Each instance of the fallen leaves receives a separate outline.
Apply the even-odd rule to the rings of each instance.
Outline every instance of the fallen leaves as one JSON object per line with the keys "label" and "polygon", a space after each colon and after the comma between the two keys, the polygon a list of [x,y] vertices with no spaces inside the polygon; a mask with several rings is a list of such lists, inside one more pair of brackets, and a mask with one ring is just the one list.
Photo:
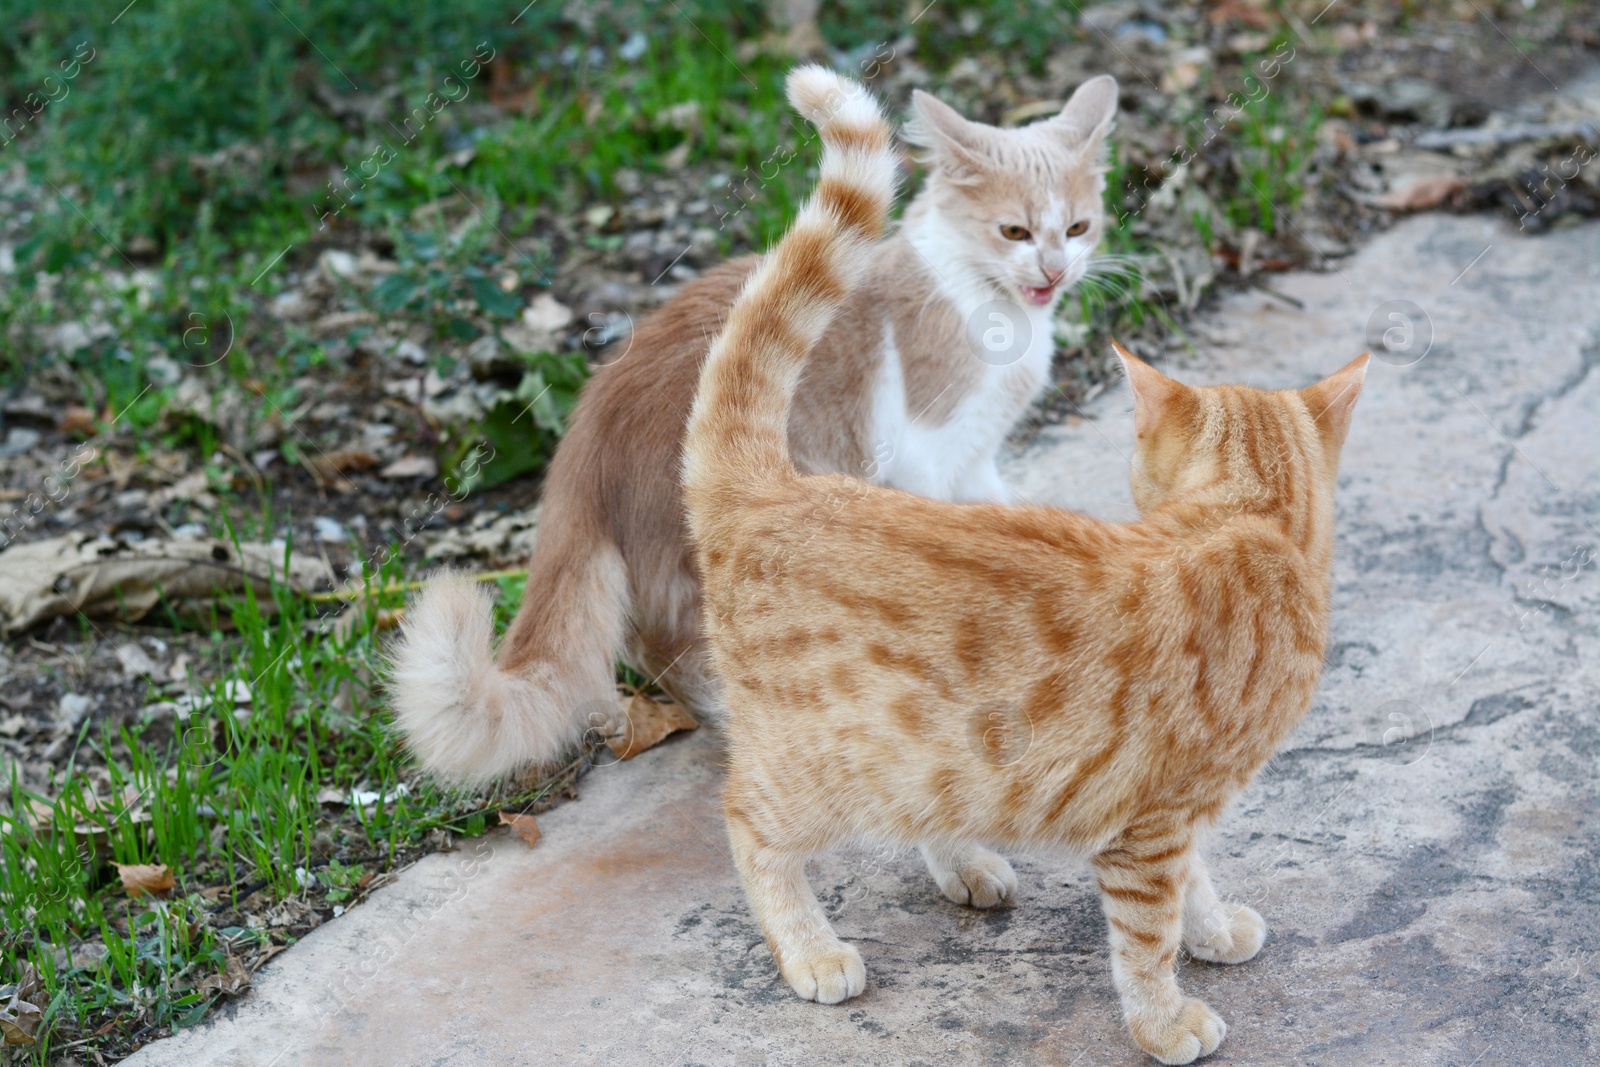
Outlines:
{"label": "fallen leaves", "polygon": [[671,734],[683,730],[695,730],[699,724],[679,705],[656,700],[642,692],[634,692],[623,698],[621,710],[623,717],[621,733],[607,739],[607,744],[619,760],[628,760],[654,746]]}
{"label": "fallen leaves", "polygon": [[307,463],[313,475],[324,488],[330,488],[347,480],[342,476],[351,471],[365,471],[377,466],[379,462],[375,455],[363,449],[337,449],[332,451],[320,453],[308,459]]}
{"label": "fallen leaves", "polygon": [[1219,25],[1230,22],[1239,22],[1260,29],[1268,29],[1271,25],[1271,17],[1267,11],[1239,0],[1223,0],[1207,12],[1208,21]]}
{"label": "fallen leaves", "polygon": [[81,613],[92,618],[109,616],[133,623],[161,602],[205,601],[252,586],[257,596],[270,604],[272,579],[304,593],[331,586],[332,576],[325,561],[297,553],[290,555],[285,573],[285,548],[277,543],[235,543],[208,539],[182,539],[127,542],[104,536],[70,535],[11,546],[0,554],[0,636],[12,636],[50,618]]}
{"label": "fallen leaves", "polygon": [[534,816],[528,814],[499,811],[499,825],[511,827],[523,840],[529,848],[535,847],[540,839],[540,830]]}
{"label": "fallen leaves", "polygon": [[431,456],[425,455],[406,454],[383,467],[379,472],[379,476],[386,479],[431,478],[437,475],[438,471],[437,461]]}
{"label": "fallen leaves", "polygon": [[114,650],[125,677],[134,680],[152,678],[157,674],[158,667],[154,660],[139,644],[130,641],[118,644]]}
{"label": "fallen leaves", "polygon": [[43,990],[38,973],[31,963],[24,963],[20,980],[15,986],[0,990],[0,1000],[5,1001],[0,1007],[0,1045],[21,1046],[32,1046],[35,1042],[35,1036],[42,1020],[42,1010],[30,999]]}
{"label": "fallen leaves", "polygon": [[1427,210],[1437,207],[1466,188],[1466,183],[1462,178],[1452,175],[1440,175],[1419,179],[1398,189],[1387,192],[1375,197],[1372,202],[1379,207],[1398,212],[1411,212]]}
{"label": "fallen leaves", "polygon": [[238,958],[230,954],[227,958],[223,972],[209,975],[201,980],[196,987],[196,991],[203,996],[220,995],[236,995],[248,988],[251,982],[250,974]]}
{"label": "fallen leaves", "polygon": [[469,522],[443,531],[428,548],[426,554],[430,559],[463,560],[471,558],[487,559],[491,564],[525,560],[531,552],[537,536],[540,508],[536,505],[530,509],[499,515],[486,508]]}
{"label": "fallen leaves", "polygon": [[80,405],[68,405],[59,421],[59,429],[68,433],[77,433],[86,436],[93,436],[98,432],[97,417],[93,411]]}
{"label": "fallen leaves", "polygon": [[131,897],[170,891],[175,885],[175,879],[167,865],[156,864],[152,865],[138,864],[131,865],[113,864],[116,868],[125,889]]}
{"label": "fallen leaves", "polygon": [[109,951],[102,941],[96,940],[90,940],[82,943],[71,950],[68,956],[68,962],[72,968],[82,970],[93,970],[99,967],[109,955]]}

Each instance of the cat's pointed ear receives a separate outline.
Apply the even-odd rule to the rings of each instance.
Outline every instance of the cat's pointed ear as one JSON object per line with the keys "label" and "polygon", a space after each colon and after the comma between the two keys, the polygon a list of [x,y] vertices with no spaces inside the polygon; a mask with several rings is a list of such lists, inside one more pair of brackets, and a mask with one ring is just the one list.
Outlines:
{"label": "cat's pointed ear", "polygon": [[1084,82],[1077,88],[1060,113],[1050,121],[1065,131],[1073,144],[1097,147],[1102,144],[1116,117],[1119,89],[1117,81],[1111,75],[1099,75]]}
{"label": "cat's pointed ear", "polygon": [[905,136],[911,143],[924,150],[927,162],[944,170],[947,175],[957,181],[971,181],[981,177],[989,167],[984,151],[986,138],[984,127],[965,118],[952,108],[932,95],[917,89],[912,96],[913,116],[905,131]]}
{"label": "cat's pointed ear", "polygon": [[1352,420],[1354,407],[1361,392],[1369,360],[1369,354],[1363,353],[1340,370],[1319,382],[1300,391],[1300,395],[1323,436],[1335,449],[1341,447],[1345,440]]}
{"label": "cat's pointed ear", "polygon": [[1135,433],[1142,436],[1159,423],[1169,404],[1184,388],[1181,384],[1165,376],[1113,340],[1112,344],[1123,365],[1135,402]]}

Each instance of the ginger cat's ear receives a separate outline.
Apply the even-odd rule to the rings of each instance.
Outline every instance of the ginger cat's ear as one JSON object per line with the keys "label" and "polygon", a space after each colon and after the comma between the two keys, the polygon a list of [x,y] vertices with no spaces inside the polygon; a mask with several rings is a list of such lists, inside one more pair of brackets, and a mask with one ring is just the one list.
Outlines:
{"label": "ginger cat's ear", "polygon": [[1323,436],[1335,449],[1342,447],[1349,429],[1355,405],[1362,388],[1370,354],[1364,353],[1340,370],[1319,382],[1300,391],[1300,395]]}
{"label": "ginger cat's ear", "polygon": [[985,129],[979,124],[969,121],[952,108],[932,95],[921,90],[915,90],[912,99],[914,114],[904,133],[907,140],[925,151],[928,162],[941,168],[947,176],[959,182],[969,182],[979,179],[990,167],[985,152],[987,138]]}
{"label": "ginger cat's ear", "polygon": [[1171,401],[1185,389],[1181,384],[1163,375],[1113,340],[1112,344],[1123,365],[1135,402],[1135,435],[1143,436],[1159,423]]}
{"label": "ginger cat's ear", "polygon": [[1072,141],[1089,146],[1098,146],[1109,131],[1116,116],[1119,92],[1119,87],[1115,78],[1109,75],[1100,75],[1086,81],[1079,86],[1058,115],[1050,121],[1067,131]]}

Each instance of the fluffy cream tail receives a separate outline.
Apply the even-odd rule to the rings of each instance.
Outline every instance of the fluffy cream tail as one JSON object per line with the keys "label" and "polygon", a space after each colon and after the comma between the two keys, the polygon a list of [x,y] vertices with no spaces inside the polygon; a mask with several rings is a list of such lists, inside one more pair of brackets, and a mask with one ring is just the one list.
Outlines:
{"label": "fluffy cream tail", "polygon": [[588,728],[607,722],[617,709],[614,656],[621,642],[628,602],[625,564],[614,546],[591,544],[562,552],[554,545],[535,551],[523,607],[497,663],[491,593],[465,575],[444,572],[432,579],[410,607],[399,640],[390,653],[389,693],[397,727],[425,770],[448,784],[478,786],[527,765],[551,762],[571,750]]}
{"label": "fluffy cream tail", "polygon": [[788,98],[797,111],[817,126],[824,144],[818,185],[791,228],[747,281],[704,365],[686,437],[684,483],[692,527],[698,536],[702,521],[767,483],[795,475],[787,447],[787,418],[793,394],[808,354],[872,262],[873,247],[884,232],[897,184],[898,157],[892,145],[892,130],[874,99],[862,87],[819,66],[803,66],[789,73]]}

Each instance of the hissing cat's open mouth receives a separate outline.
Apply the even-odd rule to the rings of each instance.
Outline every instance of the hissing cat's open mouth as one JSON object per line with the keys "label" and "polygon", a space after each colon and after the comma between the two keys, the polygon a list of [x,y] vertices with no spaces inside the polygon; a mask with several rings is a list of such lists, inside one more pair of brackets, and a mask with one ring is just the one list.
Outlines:
{"label": "hissing cat's open mouth", "polygon": [[1057,291],[1057,285],[1052,285],[1044,287],[1022,286],[1021,293],[1028,302],[1040,306],[1046,306],[1052,302]]}

